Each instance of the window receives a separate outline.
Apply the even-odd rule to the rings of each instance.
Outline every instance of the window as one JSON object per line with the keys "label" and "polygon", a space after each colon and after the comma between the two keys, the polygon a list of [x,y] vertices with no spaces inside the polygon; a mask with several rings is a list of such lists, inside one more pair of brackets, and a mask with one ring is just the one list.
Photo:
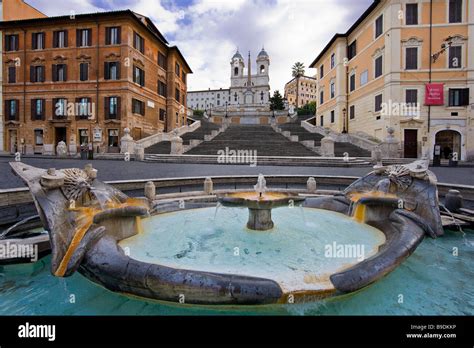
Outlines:
{"label": "window", "polygon": [[144,38],[140,36],[140,35],[135,32],[134,33],[134,48],[141,52],[143,55],[145,50],[144,46],[145,44]]}
{"label": "window", "polygon": [[80,63],[80,81],[85,81],[89,80],[89,64],[87,63]]}
{"label": "window", "polygon": [[334,123],[335,121],[335,112],[333,109],[330,113],[330,119],[331,123]]}
{"label": "window", "polygon": [[323,127],[324,125],[324,117],[322,114],[320,117],[320,126]]}
{"label": "window", "polygon": [[89,133],[87,129],[79,129],[79,143],[81,146],[86,145],[89,143]]}
{"label": "window", "polygon": [[263,90],[260,94],[261,99],[262,103],[264,99],[264,94]]}
{"label": "window", "polygon": [[350,75],[350,79],[349,84],[350,92],[354,91],[355,89],[356,81],[356,77],[355,73],[354,73]]}
{"label": "window", "polygon": [[320,79],[323,78],[324,74],[324,65],[321,65],[320,68]]}
{"label": "window", "polygon": [[91,111],[92,105],[91,98],[83,97],[81,98],[77,98],[76,101],[77,102],[79,106],[78,115],[80,119],[88,119],[89,116],[92,115],[92,109]]}
{"label": "window", "polygon": [[67,66],[64,64],[56,64],[52,66],[53,78],[51,79],[55,82],[63,82],[67,81]]}
{"label": "window", "polygon": [[55,98],[57,99],[53,99],[53,118],[67,117],[67,104],[68,103],[67,99],[63,98]]}
{"label": "window", "polygon": [[411,4],[406,4],[406,25],[417,25],[418,23],[418,5],[417,3],[413,3]]}
{"label": "window", "polygon": [[105,109],[105,115],[107,119],[120,119],[120,113],[121,115],[120,106],[120,97],[114,96],[110,97],[105,97],[105,103],[104,101]]}
{"label": "window", "polygon": [[107,80],[119,80],[120,78],[120,62],[105,62],[104,65],[104,79]]}
{"label": "window", "polygon": [[323,104],[324,102],[324,91],[321,91],[320,94],[320,104]]}
{"label": "window", "polygon": [[19,101],[17,100],[6,100],[5,103],[5,116],[7,121],[18,121],[19,119]]}
{"label": "window", "polygon": [[180,76],[180,66],[176,61],[175,66],[175,72],[176,76],[180,77],[178,76]]}
{"label": "window", "polygon": [[332,53],[330,59],[330,64],[332,70],[335,66],[335,53]]}
{"label": "window", "polygon": [[380,94],[375,96],[375,112],[377,112],[381,111],[382,107],[382,94]]}
{"label": "window", "polygon": [[107,27],[106,30],[106,45],[117,45],[121,44],[121,27]]}
{"label": "window", "polygon": [[175,97],[176,101],[180,102],[180,90],[177,88],[175,88]]}
{"label": "window", "polygon": [[143,87],[145,84],[145,71],[136,66],[134,66],[133,69],[134,72],[133,77],[133,81]]}
{"label": "window", "polygon": [[159,112],[159,121],[164,122],[166,117],[166,111],[164,109],[160,109]]}
{"label": "window", "polygon": [[16,68],[15,66],[12,66],[8,67],[8,83],[16,83]]}
{"label": "window", "polygon": [[160,52],[158,54],[158,65],[164,69],[166,69],[166,56],[164,55]]}
{"label": "window", "polygon": [[330,86],[330,97],[331,99],[335,97],[335,82],[333,81],[331,81]]}
{"label": "window", "polygon": [[381,76],[383,71],[383,56],[380,56],[375,59],[375,78],[377,78]]}
{"label": "window", "polygon": [[381,34],[382,36],[383,30],[383,15],[381,15],[376,19],[375,24],[375,38],[378,38]]}
{"label": "window", "polygon": [[368,83],[368,70],[366,70],[362,72],[360,76],[360,86],[362,86]]}
{"label": "window", "polygon": [[238,101],[238,97],[236,92],[234,95],[234,101],[237,102]]}
{"label": "window", "polygon": [[78,29],[76,32],[76,46],[79,47],[88,47],[92,46],[92,29]]}
{"label": "window", "polygon": [[158,94],[161,96],[166,97],[167,95],[167,87],[166,83],[162,82],[163,81],[158,81]]}
{"label": "window", "polygon": [[33,121],[38,120],[42,120],[44,119],[45,109],[45,100],[43,99],[32,99],[31,102],[31,120]]}
{"label": "window", "polygon": [[405,102],[408,104],[416,104],[418,101],[418,90],[416,89],[407,89],[405,92]]}
{"label": "window", "polygon": [[450,47],[449,48],[449,67],[450,69],[454,69],[461,68],[462,66],[462,47],[460,46],[452,46]]}
{"label": "window", "polygon": [[108,132],[108,146],[111,147],[118,147],[119,141],[119,130],[117,129],[109,129]]}
{"label": "window", "polygon": [[32,33],[32,49],[35,50],[41,50],[45,48],[45,33],[43,32],[39,32],[41,33]]}
{"label": "window", "polygon": [[34,131],[35,145],[38,146],[43,146],[44,141],[43,134],[43,130],[41,129],[35,129]]}
{"label": "window", "polygon": [[5,35],[5,51],[9,52],[10,51],[18,51],[19,49],[19,35],[17,34],[13,34],[15,35]]}
{"label": "window", "polygon": [[44,82],[45,80],[45,67],[43,66],[30,66],[30,82],[34,83],[39,82]]}
{"label": "window", "polygon": [[469,105],[469,88],[457,88],[453,89],[449,89],[449,106],[465,106]]}
{"label": "window", "polygon": [[351,119],[355,119],[355,105],[353,105],[349,107],[349,118]]}
{"label": "window", "polygon": [[266,66],[262,65],[260,67],[260,74],[264,74],[265,72],[265,67]]}
{"label": "window", "polygon": [[449,0],[449,23],[458,23],[462,22],[462,10],[463,4],[462,0]]}
{"label": "window", "polygon": [[53,34],[53,48],[64,48],[68,47],[68,32],[64,30],[60,31],[54,31]]}
{"label": "window", "polygon": [[416,47],[407,47],[405,50],[405,66],[406,70],[414,70],[418,69],[418,48]]}
{"label": "window", "polygon": [[356,56],[357,52],[357,42],[355,39],[348,47],[348,53],[347,55],[349,60],[350,60]]}
{"label": "window", "polygon": [[133,98],[132,101],[132,113],[137,114],[139,114],[143,116],[145,115],[145,103],[139,100]]}

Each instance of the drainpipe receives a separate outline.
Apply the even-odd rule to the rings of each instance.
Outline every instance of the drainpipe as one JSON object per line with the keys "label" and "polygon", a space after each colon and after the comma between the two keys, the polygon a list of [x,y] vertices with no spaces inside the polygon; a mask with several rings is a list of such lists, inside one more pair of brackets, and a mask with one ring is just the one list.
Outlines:
{"label": "drainpipe", "polygon": [[[430,20],[429,41],[429,83],[433,82],[432,81],[432,29],[432,24],[433,6],[433,2],[434,1],[430,0]],[[427,131],[428,135],[430,133],[431,121],[431,105],[428,105],[428,114],[427,127]]]}
{"label": "drainpipe", "polygon": [[[349,65],[347,64],[346,68],[345,66],[346,72],[345,70],[346,76],[346,112],[344,116],[343,125],[343,132],[341,133],[349,133],[349,124],[348,120],[349,116]],[[346,35],[346,46],[345,48],[347,53],[348,47],[348,38]]]}
{"label": "drainpipe", "polygon": [[[95,107],[96,113],[95,122],[99,127],[99,119],[98,121],[99,115],[99,68],[100,70],[99,63],[99,36],[100,38],[99,31],[99,23],[97,19],[98,18],[95,19],[97,31],[96,36],[97,36],[96,49],[96,60],[97,64],[96,71],[96,103]],[[93,135],[92,133],[90,134],[92,143],[93,145]],[[99,145],[97,148],[97,153],[99,153]]]}
{"label": "drainpipe", "polygon": [[[26,53],[26,46],[27,40],[26,33],[26,29],[22,28],[24,35],[24,39],[23,60],[23,72],[24,76],[23,81],[23,121],[26,127],[27,118],[26,117],[26,84],[27,74]],[[21,127],[21,121],[20,121],[18,134],[17,135],[17,143],[22,140],[21,139],[20,133]],[[21,148],[21,152],[22,152],[26,149]],[[26,144],[26,138],[25,136],[25,140],[24,144]]]}

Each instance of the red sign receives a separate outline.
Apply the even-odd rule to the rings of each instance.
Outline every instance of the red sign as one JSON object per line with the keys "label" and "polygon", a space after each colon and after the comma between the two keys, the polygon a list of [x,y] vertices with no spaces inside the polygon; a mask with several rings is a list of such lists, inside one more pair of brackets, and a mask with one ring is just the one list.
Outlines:
{"label": "red sign", "polygon": [[426,84],[425,87],[425,105],[444,105],[444,84],[440,83],[432,83],[430,84]]}

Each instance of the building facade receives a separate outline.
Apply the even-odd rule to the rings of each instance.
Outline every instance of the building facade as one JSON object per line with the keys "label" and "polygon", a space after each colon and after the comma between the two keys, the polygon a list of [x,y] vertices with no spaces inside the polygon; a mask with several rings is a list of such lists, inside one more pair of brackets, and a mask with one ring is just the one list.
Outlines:
{"label": "building facade", "polygon": [[[47,17],[45,15],[36,9],[21,0],[4,0],[0,2],[0,21],[16,20],[21,19],[38,18]],[[0,107],[0,152],[4,152],[4,120],[3,107]],[[3,36],[0,31],[0,49],[2,52],[0,55],[0,65],[3,66]],[[0,82],[0,105],[3,105],[3,97],[2,99],[3,87]],[[0,69],[0,81],[3,81],[3,69]]]}
{"label": "building facade", "polygon": [[[232,58],[230,63],[231,67],[230,76],[230,88],[226,89],[194,91],[188,91],[188,105],[194,109],[209,110],[213,108],[222,110],[226,108],[249,107],[259,107],[268,108],[270,96],[269,74],[270,58],[266,51],[263,48],[258,55],[256,62],[257,70],[253,74],[250,52],[249,53],[246,67],[243,56],[237,51]],[[218,99],[217,95],[221,96]]]}
{"label": "building facade", "polygon": [[317,80],[315,77],[303,76],[294,77],[294,78],[285,84],[284,92],[284,96],[290,106],[291,105],[300,108],[312,102],[316,102],[317,96]]}
{"label": "building facade", "polygon": [[339,132],[362,133],[381,139],[385,139],[389,126],[395,130],[395,136],[401,140],[404,157],[419,157],[428,153],[433,158],[435,146],[439,146],[443,155],[455,155],[462,160],[474,159],[474,103],[473,99],[474,83],[474,0],[376,0],[345,34],[336,34],[309,67],[318,69],[317,108],[317,124]]}
{"label": "building facade", "polygon": [[169,131],[186,123],[186,86],[187,74],[193,73],[178,48],[169,44],[150,19],[129,10],[2,22],[0,27],[3,32],[4,47],[3,58],[3,88],[5,131],[5,150],[12,152],[52,154],[60,140],[67,143],[70,154],[76,153],[81,145],[92,144],[95,151],[104,152],[118,152],[120,139],[126,127],[136,140],[161,131]]}

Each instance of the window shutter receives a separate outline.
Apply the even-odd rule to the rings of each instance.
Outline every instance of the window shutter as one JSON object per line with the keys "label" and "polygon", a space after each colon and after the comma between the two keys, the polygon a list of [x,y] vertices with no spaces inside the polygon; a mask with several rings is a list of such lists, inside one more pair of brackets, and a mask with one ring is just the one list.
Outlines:
{"label": "window shutter", "polygon": [[80,47],[81,45],[81,29],[77,29],[76,32],[76,47]]}
{"label": "window shutter", "polygon": [[32,47],[33,51],[35,49],[37,49],[36,33],[32,33]]}
{"label": "window shutter", "polygon": [[35,66],[30,66],[30,82],[36,82],[35,79]]}
{"label": "window shutter", "polygon": [[7,101],[6,99],[4,108],[5,112],[5,121],[8,121],[10,117],[10,114],[9,101]]}
{"label": "window shutter", "polygon": [[40,82],[45,82],[45,66],[41,66],[40,69]]}
{"label": "window shutter", "polygon": [[10,36],[6,36],[5,45],[5,51],[10,51],[11,49],[11,37],[13,36],[8,35]]}
{"label": "window shutter", "polygon": [[140,102],[140,108],[141,106],[140,114],[144,116],[145,114],[145,104],[144,102]]}
{"label": "window shutter", "polygon": [[68,47],[68,30],[65,30],[64,33],[64,47]]}
{"label": "window shutter", "polygon": [[117,62],[116,67],[116,71],[117,79],[120,80],[121,76],[120,78],[121,64],[120,62]]}
{"label": "window shutter", "polygon": [[92,46],[92,29],[87,29],[88,31],[88,40],[87,44],[88,46]]}
{"label": "window shutter", "polygon": [[45,108],[46,100],[44,99],[42,100],[41,111],[41,120],[45,120]]}
{"label": "window shutter", "polygon": [[58,99],[57,98],[53,98],[52,101],[52,117],[53,119],[57,117],[56,112],[56,105],[58,101]]}
{"label": "window shutter", "polygon": [[53,64],[52,67],[52,79],[55,83],[56,82],[58,81],[57,66],[58,65]]}
{"label": "window shutter", "polygon": [[31,119],[33,122],[36,118],[36,99],[31,99]]}
{"label": "window shutter", "polygon": [[67,65],[65,64],[63,65],[64,69],[64,81],[67,81],[68,77],[67,79]]}
{"label": "window shutter", "polygon": [[462,106],[466,106],[469,105],[469,88],[465,88],[461,90],[461,94],[460,103]]}
{"label": "window shutter", "polygon": [[59,46],[58,41],[59,43],[58,35],[59,37],[59,33],[58,31],[54,31],[53,34],[53,47],[56,48]]}
{"label": "window shutter", "polygon": [[105,97],[104,100],[104,113],[105,119],[109,119],[110,115],[110,97]]}
{"label": "window shutter", "polygon": [[121,119],[121,97],[117,97],[117,113],[116,117],[118,121],[119,120]]}
{"label": "window shutter", "polygon": [[111,43],[111,29],[112,28],[108,27],[106,29],[106,38],[105,43],[106,45],[110,45]]}
{"label": "window shutter", "polygon": [[16,103],[15,116],[15,120],[18,121],[19,121],[19,114],[20,106],[20,102],[21,101],[17,100],[14,102]]}
{"label": "window shutter", "polygon": [[41,32],[43,33],[38,34],[42,36],[42,47],[39,48],[41,49],[45,49],[46,47],[46,32]]}
{"label": "window shutter", "polygon": [[143,86],[145,85],[145,71],[143,70],[141,70],[140,77],[140,85]]}
{"label": "window shutter", "polygon": [[117,43],[120,44],[121,44],[121,27],[118,27],[117,30],[117,34],[118,38]]}
{"label": "window shutter", "polygon": [[104,79],[108,80],[109,78],[110,80],[110,73],[109,66],[109,62],[104,62]]}

